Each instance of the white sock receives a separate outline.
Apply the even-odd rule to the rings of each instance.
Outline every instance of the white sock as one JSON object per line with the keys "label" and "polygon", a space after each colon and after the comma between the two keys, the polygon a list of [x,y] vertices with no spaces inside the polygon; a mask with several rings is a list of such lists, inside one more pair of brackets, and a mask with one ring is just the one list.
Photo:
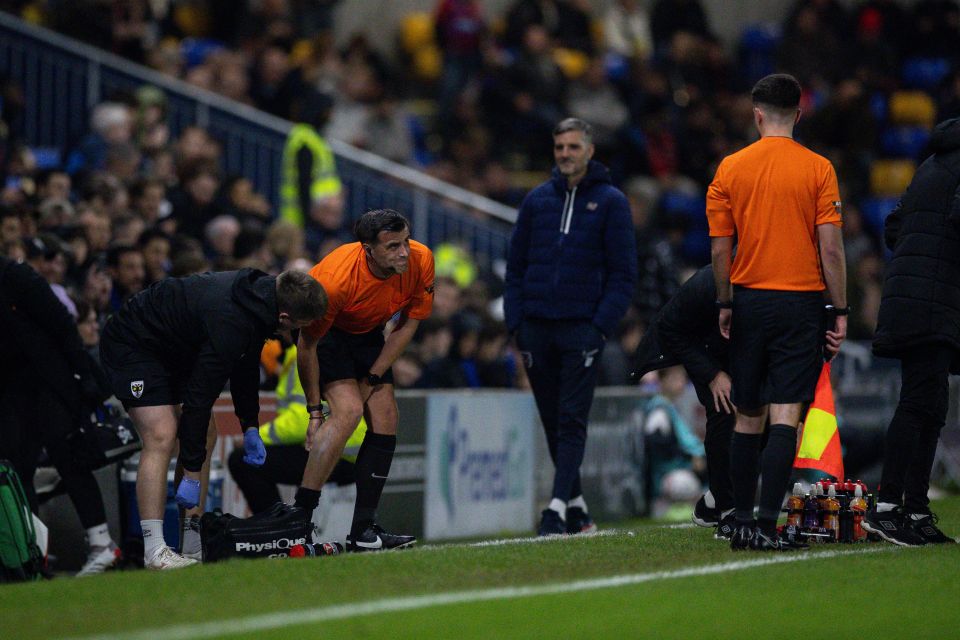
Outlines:
{"label": "white sock", "polygon": [[561,519],[565,521],[566,510],[567,506],[564,502],[554,497],[549,504],[548,508],[558,513]]}
{"label": "white sock", "polygon": [[87,539],[89,547],[108,547],[112,542],[107,523],[102,523],[102,524],[91,527],[86,530]]}
{"label": "white sock", "polygon": [[199,530],[185,526],[184,527],[181,533],[182,544],[181,547],[181,554],[199,554],[201,551],[201,542]]}
{"label": "white sock", "polygon": [[894,510],[899,505],[893,504],[895,503],[878,502],[876,506],[876,512],[886,512]]}
{"label": "white sock", "polygon": [[715,499],[710,490],[708,490],[703,497],[705,505],[708,509],[715,509],[716,507]]}
{"label": "white sock", "polygon": [[163,534],[163,521],[158,519],[156,520],[141,520],[141,527],[143,531],[144,547],[144,558],[149,560],[156,556],[166,545]]}
{"label": "white sock", "polygon": [[570,500],[567,504],[568,509],[572,507],[578,507],[586,513],[588,511],[586,503],[582,495],[580,495]]}

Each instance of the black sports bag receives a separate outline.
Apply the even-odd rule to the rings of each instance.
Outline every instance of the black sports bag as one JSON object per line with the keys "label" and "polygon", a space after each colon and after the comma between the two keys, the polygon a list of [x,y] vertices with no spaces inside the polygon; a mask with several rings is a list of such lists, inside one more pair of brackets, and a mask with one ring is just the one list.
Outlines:
{"label": "black sports bag", "polygon": [[310,543],[312,539],[313,524],[304,515],[304,510],[278,502],[270,509],[245,519],[230,514],[206,513],[201,517],[200,528],[202,555],[203,562],[214,562],[233,557],[260,558],[264,557],[277,558],[289,556],[290,549],[296,545]]}

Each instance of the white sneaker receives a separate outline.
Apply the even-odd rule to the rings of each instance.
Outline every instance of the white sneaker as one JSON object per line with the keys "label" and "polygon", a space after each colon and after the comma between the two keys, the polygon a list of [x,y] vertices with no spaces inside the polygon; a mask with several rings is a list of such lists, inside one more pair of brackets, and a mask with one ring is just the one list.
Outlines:
{"label": "white sneaker", "polygon": [[145,559],[144,565],[146,569],[161,570],[177,569],[197,564],[196,560],[185,557],[177,553],[168,547],[164,546],[161,550],[148,560]]}
{"label": "white sneaker", "polygon": [[112,542],[109,546],[103,547],[93,547],[91,548],[86,561],[82,568],[76,575],[76,577],[82,577],[102,573],[108,569],[116,566],[122,558],[122,551]]}

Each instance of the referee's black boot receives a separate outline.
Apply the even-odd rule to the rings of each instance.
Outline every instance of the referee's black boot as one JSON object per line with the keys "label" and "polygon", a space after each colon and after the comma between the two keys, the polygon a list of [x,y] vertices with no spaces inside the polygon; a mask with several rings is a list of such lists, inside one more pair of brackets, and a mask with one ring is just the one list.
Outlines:
{"label": "referee's black boot", "polygon": [[735,551],[746,550],[750,547],[754,532],[754,526],[740,523],[737,523],[736,527],[733,532],[731,538],[731,549]]}
{"label": "referee's black boot", "polygon": [[753,536],[750,542],[750,550],[755,551],[788,551],[809,549],[809,545],[805,543],[780,537],[776,533],[772,536],[767,535],[758,528],[753,531]]}
{"label": "referee's black boot", "polygon": [[372,523],[358,533],[354,532],[347,536],[346,551],[351,552],[363,552],[387,550],[409,547],[416,543],[416,537],[408,535],[397,535],[388,533],[376,523]]}

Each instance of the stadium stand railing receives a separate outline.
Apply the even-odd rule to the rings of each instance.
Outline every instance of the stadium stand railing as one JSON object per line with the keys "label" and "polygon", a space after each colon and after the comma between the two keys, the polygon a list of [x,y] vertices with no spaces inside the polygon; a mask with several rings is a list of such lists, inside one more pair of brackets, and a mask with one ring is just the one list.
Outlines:
{"label": "stadium stand railing", "polygon": [[[27,106],[18,134],[29,147],[71,149],[88,130],[89,109],[118,91],[131,91],[147,83],[163,89],[168,99],[168,123],[174,136],[192,124],[205,128],[224,145],[224,171],[249,178],[277,209],[282,150],[291,123],[82,43],[0,12],[0,71],[22,86]],[[352,219],[372,208],[392,207],[412,217],[415,237],[427,243],[459,242],[471,251],[480,266],[487,267],[505,258],[511,227],[516,215],[514,209],[337,140],[329,140],[337,158],[339,174],[347,189],[347,216]]]}

